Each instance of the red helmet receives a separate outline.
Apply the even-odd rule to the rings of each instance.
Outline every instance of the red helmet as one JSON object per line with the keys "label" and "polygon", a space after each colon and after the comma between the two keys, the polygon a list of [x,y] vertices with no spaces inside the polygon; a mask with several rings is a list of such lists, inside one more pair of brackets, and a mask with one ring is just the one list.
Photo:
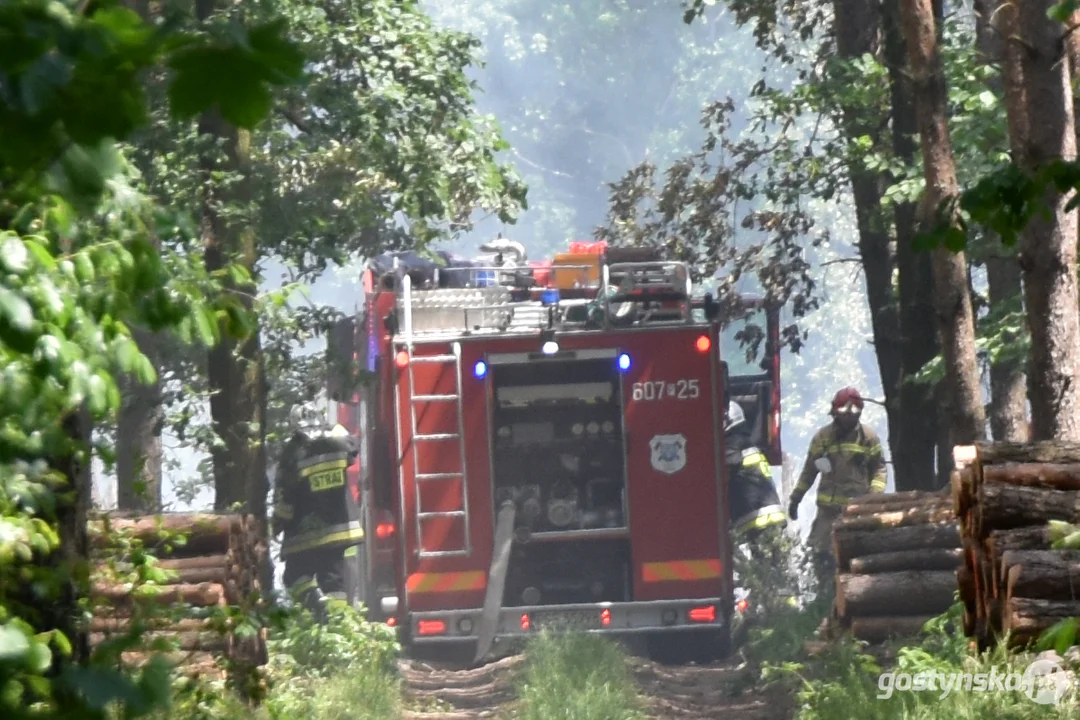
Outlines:
{"label": "red helmet", "polygon": [[860,414],[863,408],[863,400],[859,392],[853,387],[845,387],[836,393],[832,401],[832,407],[831,414],[844,413],[849,413]]}

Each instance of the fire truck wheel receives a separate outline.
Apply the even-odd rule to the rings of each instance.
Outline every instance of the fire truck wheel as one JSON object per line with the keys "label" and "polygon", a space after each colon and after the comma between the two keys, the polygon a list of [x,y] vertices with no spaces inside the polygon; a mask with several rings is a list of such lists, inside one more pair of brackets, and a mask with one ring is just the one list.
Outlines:
{"label": "fire truck wheel", "polygon": [[648,655],[653,661],[667,665],[682,665],[690,663],[707,664],[727,657],[730,652],[731,638],[730,628],[691,631],[674,631],[654,634],[647,637]]}

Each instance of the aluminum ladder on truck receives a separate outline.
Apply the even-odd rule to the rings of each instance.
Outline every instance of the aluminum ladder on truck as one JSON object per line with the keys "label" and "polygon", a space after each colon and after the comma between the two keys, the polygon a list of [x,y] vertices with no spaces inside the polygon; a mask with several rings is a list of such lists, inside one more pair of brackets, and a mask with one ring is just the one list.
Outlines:
{"label": "aluminum ladder on truck", "polygon": [[[470,521],[468,503],[468,487],[466,469],[466,454],[463,429],[464,425],[462,398],[462,384],[461,347],[459,342],[452,343],[452,354],[413,356],[410,279],[407,274],[401,279],[404,292],[405,313],[404,332],[409,355],[407,369],[409,384],[409,405],[412,455],[415,481],[414,486],[414,500],[417,511],[415,525],[419,558],[467,556],[471,553]],[[462,546],[437,550],[426,550],[423,545],[423,520],[438,517],[461,517],[464,526]],[[456,439],[459,459],[459,469],[455,472],[420,473],[420,445],[447,441]],[[415,394],[415,375],[413,369],[415,363],[451,366],[454,379],[454,393],[433,395]],[[454,404],[455,433],[418,434],[417,406],[444,402]],[[452,511],[421,511],[422,492],[421,487],[426,484],[436,483],[460,479],[460,508]]]}

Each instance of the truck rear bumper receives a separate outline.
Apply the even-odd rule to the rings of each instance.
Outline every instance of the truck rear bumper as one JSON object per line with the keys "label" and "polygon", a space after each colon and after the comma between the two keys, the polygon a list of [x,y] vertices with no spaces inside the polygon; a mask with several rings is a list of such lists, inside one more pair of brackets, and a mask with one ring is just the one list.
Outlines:
{"label": "truck rear bumper", "polygon": [[[662,631],[687,631],[725,627],[730,620],[724,616],[720,598],[674,600],[506,607],[501,609],[495,638],[520,638],[536,634],[544,629],[554,633],[576,632],[614,634],[635,634]],[[412,643],[466,642],[476,640],[482,609],[474,609],[409,613],[408,621]]]}

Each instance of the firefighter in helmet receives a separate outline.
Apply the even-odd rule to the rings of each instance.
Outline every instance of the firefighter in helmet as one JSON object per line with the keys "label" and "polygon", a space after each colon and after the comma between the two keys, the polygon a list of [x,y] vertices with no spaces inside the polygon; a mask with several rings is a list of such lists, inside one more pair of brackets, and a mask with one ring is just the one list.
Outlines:
{"label": "firefighter in helmet", "polygon": [[765,456],[751,441],[750,430],[743,411],[737,402],[731,401],[728,406],[725,425],[726,461],[729,479],[728,498],[732,530],[737,545],[747,541],[752,547],[766,528],[784,528],[787,518],[772,479],[771,469]]}
{"label": "firefighter in helmet", "polygon": [[356,555],[363,533],[358,501],[347,479],[347,469],[359,455],[358,441],[339,424],[330,429],[302,411],[294,411],[293,418],[295,430],[284,447],[276,475],[274,505],[275,534],[282,533],[281,559],[285,562],[283,584],[316,612],[321,611],[317,599],[325,595],[350,599],[355,581],[349,559]]}
{"label": "firefighter in helmet", "polygon": [[821,580],[827,567],[832,567],[831,529],[846,505],[856,497],[870,493],[884,493],[886,486],[886,472],[881,441],[872,428],[860,422],[863,400],[856,388],[846,387],[834,395],[830,412],[833,422],[819,430],[812,438],[804,466],[790,498],[789,513],[792,520],[797,520],[799,504],[821,473],[821,479],[817,495],[817,513],[808,538],[809,543],[815,554]]}

